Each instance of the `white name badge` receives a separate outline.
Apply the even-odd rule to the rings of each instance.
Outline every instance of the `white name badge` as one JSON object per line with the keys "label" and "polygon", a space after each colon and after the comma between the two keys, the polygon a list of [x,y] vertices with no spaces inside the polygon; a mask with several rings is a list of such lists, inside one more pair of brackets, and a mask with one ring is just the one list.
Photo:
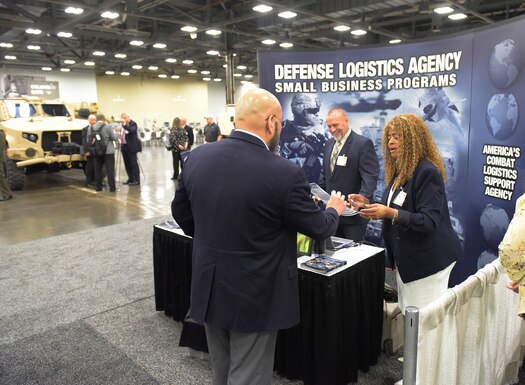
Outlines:
{"label": "white name badge", "polygon": [[407,195],[407,193],[403,191],[400,191],[394,199],[393,202],[395,204],[398,206],[402,206],[404,202]]}
{"label": "white name badge", "polygon": [[344,154],[343,156],[338,156],[336,164],[338,166],[346,166],[347,162],[347,158]]}

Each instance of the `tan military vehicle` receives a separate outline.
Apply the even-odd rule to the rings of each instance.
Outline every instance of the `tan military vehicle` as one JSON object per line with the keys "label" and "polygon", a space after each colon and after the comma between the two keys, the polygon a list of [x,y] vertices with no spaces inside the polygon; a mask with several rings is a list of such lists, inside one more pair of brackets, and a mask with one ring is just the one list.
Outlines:
{"label": "tan military vehicle", "polygon": [[62,101],[48,101],[30,97],[0,99],[0,127],[5,131],[7,142],[7,154],[6,165],[8,178],[11,189],[18,190],[23,188],[26,174],[39,171],[56,171],[74,168],[83,168],[85,164],[85,159],[80,150],[81,146],[81,130],[88,125],[87,120],[73,118],[72,112]]}

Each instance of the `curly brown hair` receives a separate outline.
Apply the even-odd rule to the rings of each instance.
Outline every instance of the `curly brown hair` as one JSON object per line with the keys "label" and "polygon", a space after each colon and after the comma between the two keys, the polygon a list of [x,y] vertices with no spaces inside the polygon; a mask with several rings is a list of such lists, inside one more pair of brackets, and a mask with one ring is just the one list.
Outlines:
{"label": "curly brown hair", "polygon": [[[382,138],[382,146],[384,159],[385,177],[387,186],[394,177],[394,188],[404,184],[412,175],[415,169],[421,160],[426,159],[435,166],[442,176],[444,181],[446,181],[446,174],[442,155],[437,147],[427,126],[423,120],[418,116],[414,114],[400,114],[389,121],[384,128]],[[398,156],[394,159],[391,155],[388,146],[388,138],[389,132],[392,128],[396,129],[399,136],[400,144],[398,151]]]}

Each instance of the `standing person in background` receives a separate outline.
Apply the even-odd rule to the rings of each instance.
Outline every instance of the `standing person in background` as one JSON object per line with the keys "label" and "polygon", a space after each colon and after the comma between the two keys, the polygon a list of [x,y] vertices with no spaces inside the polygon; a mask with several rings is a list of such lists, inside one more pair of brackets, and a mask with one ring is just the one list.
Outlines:
{"label": "standing person in background", "polygon": [[204,143],[209,143],[217,141],[220,141],[222,138],[221,132],[219,127],[215,122],[214,124],[213,117],[210,115],[206,115],[205,118],[207,121],[207,123],[204,128]]}
{"label": "standing person in background", "polygon": [[188,137],[188,146],[187,150],[190,151],[194,143],[194,138],[193,127],[187,125],[187,119],[183,117],[182,119],[181,117],[181,124],[186,132]]}
{"label": "standing person in background", "polygon": [[123,158],[128,179],[127,181],[122,183],[132,186],[140,184],[140,171],[138,166],[137,157],[140,147],[138,136],[138,130],[137,123],[131,119],[127,113],[121,113],[122,123],[123,121],[121,136],[121,151]]}
{"label": "standing person in background", "polygon": [[0,128],[0,202],[9,200],[13,198],[12,192],[10,188],[8,178],[6,172],[6,168],[8,166],[4,163],[6,158],[5,153],[7,146],[6,135],[4,131]]}
{"label": "standing person in background", "polygon": [[[326,143],[324,153],[323,166],[319,185],[327,191],[340,191],[345,195],[353,193],[358,193],[371,200],[375,189],[379,173],[379,161],[371,140],[353,131],[349,125],[349,120],[346,113],[343,109],[335,108],[328,112],[326,120],[327,127],[332,136]],[[341,217],[339,226],[336,235],[345,238],[361,242],[364,238],[368,221],[358,215]]]}
{"label": "standing person in background", "polygon": [[118,141],[118,138],[113,130],[106,122],[104,114],[97,114],[96,116],[97,122],[93,125],[92,130],[99,133],[105,146],[105,153],[106,154],[94,157],[96,185],[96,191],[99,192],[103,191],[102,184],[103,176],[102,171],[102,167],[105,166],[110,192],[116,192],[115,177],[115,149],[114,142]]}
{"label": "standing person in background", "polygon": [[348,198],[354,209],[361,209],[360,214],[367,219],[383,219],[382,228],[388,256],[392,265],[396,267],[396,274],[400,308],[404,315],[407,305],[422,308],[447,291],[450,273],[461,253],[460,241],[451,224],[444,182],[446,177],[443,159],[424,121],[416,114],[403,114],[395,117],[384,127],[382,139],[386,187],[381,203],[370,203],[369,199],[359,194],[351,194]]}
{"label": "standing person in background", "polygon": [[181,120],[178,117],[174,118],[172,127],[170,128],[169,137],[169,141],[172,153],[173,161],[173,171],[174,169],[172,180],[177,180],[179,173],[179,164],[182,169],[181,152],[188,151],[188,137],[186,131],[181,124]]}
{"label": "standing person in background", "polygon": [[299,293],[297,263],[297,232],[319,239],[328,238],[336,231],[339,216],[347,205],[340,195],[333,193],[324,212],[310,198],[310,188],[300,167],[274,153],[278,145],[282,118],[281,106],[275,96],[263,89],[253,89],[246,92],[238,101],[235,120],[236,129],[227,140],[198,147],[189,156],[178,184],[172,206],[172,215],[186,234],[193,237],[192,273],[189,316],[199,323],[204,323],[213,371],[213,384],[246,384],[269,385],[272,377],[277,331],[291,327],[299,322]]}
{"label": "standing person in background", "polygon": [[94,158],[93,154],[90,153],[88,139],[91,135],[93,127],[97,120],[95,114],[90,114],[88,117],[88,125],[82,129],[82,145],[80,149],[80,154],[85,156],[86,160],[85,169],[85,175],[86,177],[85,186],[89,188],[95,188],[95,179]]}
{"label": "standing person in background", "polygon": [[506,270],[508,275],[511,280],[506,286],[519,294],[519,298],[518,315],[525,318],[525,193],[517,199],[516,204],[515,212],[504,237],[499,246],[499,259],[502,265]]}

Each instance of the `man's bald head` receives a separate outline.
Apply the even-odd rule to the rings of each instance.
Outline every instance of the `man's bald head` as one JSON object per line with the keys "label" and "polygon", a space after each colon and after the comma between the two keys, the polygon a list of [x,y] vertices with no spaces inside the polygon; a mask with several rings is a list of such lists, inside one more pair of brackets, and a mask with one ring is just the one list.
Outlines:
{"label": "man's bald head", "polygon": [[264,131],[267,119],[270,115],[282,121],[282,108],[277,98],[273,94],[263,89],[257,88],[248,91],[241,97],[237,104],[235,116],[235,126],[238,128],[253,132],[259,135]]}
{"label": "man's bald head", "polygon": [[97,120],[95,115],[94,114],[90,114],[88,117],[88,121],[90,125],[94,125],[95,124]]}
{"label": "man's bald head", "polygon": [[236,108],[235,121],[235,127],[241,129],[252,132],[262,138],[272,152],[276,150],[281,129],[282,113],[282,108],[277,98],[273,94],[263,89],[258,88],[247,91],[239,100]]}

